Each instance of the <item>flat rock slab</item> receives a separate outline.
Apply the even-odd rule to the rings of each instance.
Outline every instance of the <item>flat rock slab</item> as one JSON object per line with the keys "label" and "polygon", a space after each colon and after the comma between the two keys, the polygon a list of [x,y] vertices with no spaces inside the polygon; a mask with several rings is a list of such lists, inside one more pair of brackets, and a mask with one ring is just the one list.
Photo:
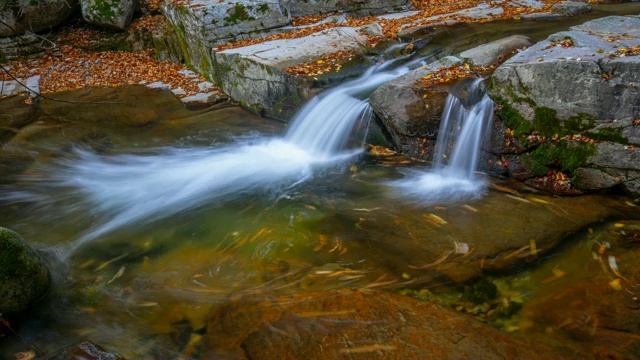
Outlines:
{"label": "flat rock slab", "polygon": [[485,324],[447,308],[414,298],[374,290],[341,290],[335,291],[261,299],[256,297],[238,300],[222,306],[214,313],[209,321],[204,339],[203,358],[266,359],[275,357],[285,359],[487,359],[524,358],[529,359],[572,358],[572,356],[553,350],[540,343],[533,344],[527,341],[511,337]]}
{"label": "flat rock slab", "polygon": [[292,75],[286,72],[287,68],[308,61],[314,61],[339,51],[361,53],[361,49],[365,47],[368,39],[367,35],[352,27],[337,27],[296,39],[276,40],[245,47],[226,50],[215,53],[217,68],[217,76],[224,92],[240,103],[246,108],[258,114],[287,119],[305,102],[313,96],[313,81],[303,77]]}

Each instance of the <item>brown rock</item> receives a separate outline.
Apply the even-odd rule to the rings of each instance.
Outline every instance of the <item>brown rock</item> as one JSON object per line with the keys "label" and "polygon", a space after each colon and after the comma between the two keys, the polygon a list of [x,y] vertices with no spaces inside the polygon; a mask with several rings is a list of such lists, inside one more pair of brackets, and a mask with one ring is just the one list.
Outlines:
{"label": "brown rock", "polygon": [[285,359],[511,359],[517,358],[536,359],[558,359],[571,357],[540,344],[533,345],[525,341],[511,337],[485,324],[441,306],[413,298],[374,290],[349,290],[337,291],[280,297],[268,299],[244,299],[224,305],[214,313],[208,324],[203,359],[217,358],[260,359],[276,358]]}

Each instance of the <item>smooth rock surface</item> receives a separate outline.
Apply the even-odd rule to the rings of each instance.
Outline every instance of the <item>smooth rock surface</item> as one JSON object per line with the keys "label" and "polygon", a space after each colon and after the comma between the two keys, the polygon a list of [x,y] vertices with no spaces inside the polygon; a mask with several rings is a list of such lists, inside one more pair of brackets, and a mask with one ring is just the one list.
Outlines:
{"label": "smooth rock surface", "polygon": [[226,304],[213,313],[207,327],[202,358],[265,359],[275,356],[285,359],[453,359],[470,358],[493,359],[515,358],[538,359],[567,359],[573,356],[549,348],[539,342],[534,346],[525,340],[509,336],[485,324],[447,308],[414,298],[373,290],[349,290],[335,291],[268,298],[257,297],[240,299]]}
{"label": "smooth rock surface", "polygon": [[534,44],[532,39],[523,35],[512,35],[474,48],[460,53],[458,57],[465,61],[466,61],[473,65],[483,67],[487,67],[503,61],[510,55],[514,54],[531,46]]}
{"label": "smooth rock surface", "polygon": [[[511,271],[515,268],[538,261],[551,252],[571,235],[609,218],[625,218],[624,213],[617,208],[617,204],[603,196],[587,195],[571,198],[560,198],[532,193],[530,188],[528,192],[512,193],[490,191],[480,200],[470,200],[465,203],[451,204],[442,203],[442,210],[431,208],[395,219],[378,217],[375,212],[364,214],[358,211],[337,214],[344,223],[358,224],[361,234],[359,241],[365,248],[384,252],[385,266],[393,271],[399,277],[409,273],[414,283],[436,284],[449,281],[464,283],[477,279],[483,272],[500,273]],[[453,253],[457,242],[466,244],[475,250],[467,255]],[[530,250],[533,242],[535,250]]]}

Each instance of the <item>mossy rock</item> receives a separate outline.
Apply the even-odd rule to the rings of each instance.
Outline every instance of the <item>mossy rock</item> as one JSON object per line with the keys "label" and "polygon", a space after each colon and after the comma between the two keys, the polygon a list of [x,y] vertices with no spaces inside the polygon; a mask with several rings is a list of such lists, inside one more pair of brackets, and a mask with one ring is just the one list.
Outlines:
{"label": "mossy rock", "polygon": [[47,292],[51,283],[50,273],[39,254],[23,239],[16,233],[8,229],[0,227],[0,313],[5,319],[14,317],[24,312],[40,300]]}

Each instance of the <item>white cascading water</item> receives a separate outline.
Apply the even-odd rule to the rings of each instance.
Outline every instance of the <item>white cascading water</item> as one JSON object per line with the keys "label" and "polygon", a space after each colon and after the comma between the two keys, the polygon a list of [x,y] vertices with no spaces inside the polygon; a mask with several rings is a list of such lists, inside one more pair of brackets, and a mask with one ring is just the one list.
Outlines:
{"label": "white cascading water", "polygon": [[[233,143],[212,148],[162,149],[157,154],[145,156],[136,155],[100,156],[88,151],[77,151],[77,158],[66,161],[62,169],[54,169],[48,183],[76,190],[79,199],[92,209],[91,216],[96,219],[95,224],[65,249],[64,253],[71,254],[84,243],[124,226],[156,220],[209,203],[231,200],[237,196],[257,191],[271,192],[288,188],[308,179],[315,168],[340,163],[360,152],[362,147],[347,149],[346,145],[353,129],[364,121],[369,122],[371,112],[367,97],[380,85],[408,71],[408,66],[387,71],[389,63],[372,67],[362,76],[325,92],[305,105],[293,119],[290,129],[283,138],[260,138],[249,141],[240,139]],[[40,196],[28,200],[47,201]],[[55,189],[50,189],[49,194],[56,193]]]}
{"label": "white cascading water", "polygon": [[[438,134],[434,157],[434,169],[428,172],[422,172],[410,171],[406,179],[391,182],[390,184],[401,189],[400,197],[405,197],[428,203],[459,200],[479,197],[484,189],[484,182],[480,179],[475,174],[483,140],[486,138],[489,124],[493,116],[494,103],[486,94],[475,104],[468,109],[464,107],[458,98],[450,94],[447,98]],[[471,85],[474,92],[481,83],[482,79],[478,79]]]}

